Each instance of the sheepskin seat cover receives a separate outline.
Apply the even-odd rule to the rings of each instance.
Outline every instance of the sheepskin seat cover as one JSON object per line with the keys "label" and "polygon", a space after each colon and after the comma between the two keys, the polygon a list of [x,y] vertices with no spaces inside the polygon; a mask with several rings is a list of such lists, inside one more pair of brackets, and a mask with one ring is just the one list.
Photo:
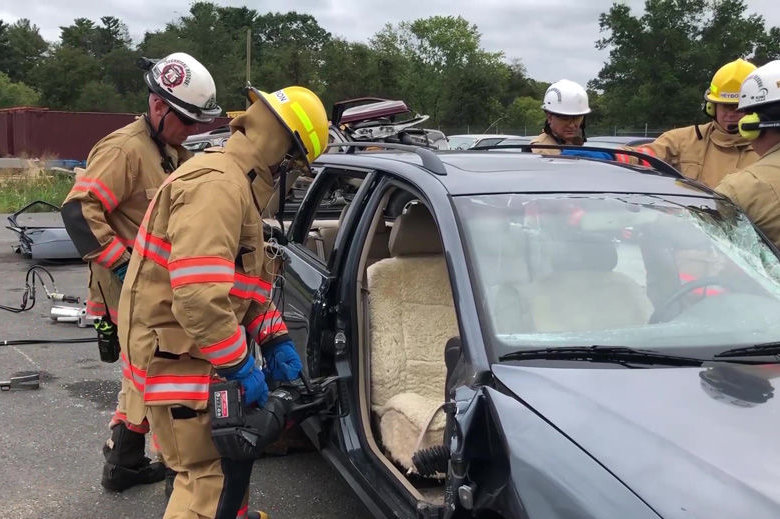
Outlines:
{"label": "sheepskin seat cover", "polygon": [[[412,468],[411,460],[419,436],[432,412],[443,402],[446,371],[444,360],[444,349],[448,339],[459,335],[452,296],[445,260],[442,255],[414,255],[386,258],[372,265],[367,269],[371,350],[371,397],[372,409],[378,417],[382,442],[389,456],[404,467]],[[440,411],[430,426],[420,448],[442,444],[445,419]]]}

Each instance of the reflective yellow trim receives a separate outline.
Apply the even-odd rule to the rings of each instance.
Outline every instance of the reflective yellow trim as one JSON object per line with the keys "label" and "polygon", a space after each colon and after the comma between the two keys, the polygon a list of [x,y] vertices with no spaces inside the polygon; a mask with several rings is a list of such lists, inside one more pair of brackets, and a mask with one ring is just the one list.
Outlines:
{"label": "reflective yellow trim", "polygon": [[313,156],[316,157],[320,155],[321,149],[321,145],[318,137],[315,131],[310,131],[309,135],[313,149]]}
{"label": "reflective yellow trim", "polygon": [[298,102],[293,102],[291,105],[292,110],[295,112],[301,122],[304,126],[306,132],[313,132],[313,125],[310,119],[304,110]]}

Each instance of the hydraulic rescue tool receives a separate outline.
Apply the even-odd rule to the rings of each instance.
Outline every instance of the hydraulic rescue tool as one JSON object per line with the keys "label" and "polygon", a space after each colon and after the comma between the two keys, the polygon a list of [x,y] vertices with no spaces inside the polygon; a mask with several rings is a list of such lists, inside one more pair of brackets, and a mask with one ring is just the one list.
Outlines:
{"label": "hydraulic rescue tool", "polygon": [[258,459],[266,447],[279,439],[284,430],[293,424],[319,412],[325,412],[336,403],[336,376],[311,382],[301,373],[301,378],[295,381],[282,384],[270,393],[267,402],[262,408],[254,407],[247,408],[243,405],[240,385],[237,381],[217,382],[211,384],[209,406],[212,423],[212,437],[219,453],[222,457],[238,461]]}

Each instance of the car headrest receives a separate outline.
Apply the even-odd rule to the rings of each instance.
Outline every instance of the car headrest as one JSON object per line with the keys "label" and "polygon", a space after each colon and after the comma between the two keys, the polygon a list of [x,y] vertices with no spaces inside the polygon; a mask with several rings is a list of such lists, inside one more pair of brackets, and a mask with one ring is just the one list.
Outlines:
{"label": "car headrest", "polygon": [[570,240],[558,242],[552,260],[553,269],[557,271],[589,270],[598,271],[611,271],[616,267],[618,258],[615,244],[609,238],[591,234],[583,235],[572,236]]}
{"label": "car headrest", "polygon": [[391,256],[429,255],[442,254],[442,249],[440,236],[432,216],[427,208],[419,202],[411,202],[395,220],[389,239],[389,249]]}

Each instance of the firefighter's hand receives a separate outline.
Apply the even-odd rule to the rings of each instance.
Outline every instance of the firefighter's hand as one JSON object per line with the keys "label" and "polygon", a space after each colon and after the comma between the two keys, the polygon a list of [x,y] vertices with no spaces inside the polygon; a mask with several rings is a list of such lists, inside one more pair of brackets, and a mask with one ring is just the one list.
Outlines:
{"label": "firefighter's hand", "polygon": [[267,364],[266,370],[268,375],[274,380],[282,382],[286,381],[290,381],[298,378],[302,369],[302,364],[300,358],[295,349],[293,342],[288,339],[272,346],[267,349],[264,349],[263,354]]}
{"label": "firefighter's hand", "polygon": [[243,391],[243,399],[244,405],[249,406],[255,403],[261,407],[265,404],[268,398],[268,388],[263,371],[256,366],[254,356],[249,354],[238,367],[217,370],[218,374],[229,380],[235,380],[239,382]]}

